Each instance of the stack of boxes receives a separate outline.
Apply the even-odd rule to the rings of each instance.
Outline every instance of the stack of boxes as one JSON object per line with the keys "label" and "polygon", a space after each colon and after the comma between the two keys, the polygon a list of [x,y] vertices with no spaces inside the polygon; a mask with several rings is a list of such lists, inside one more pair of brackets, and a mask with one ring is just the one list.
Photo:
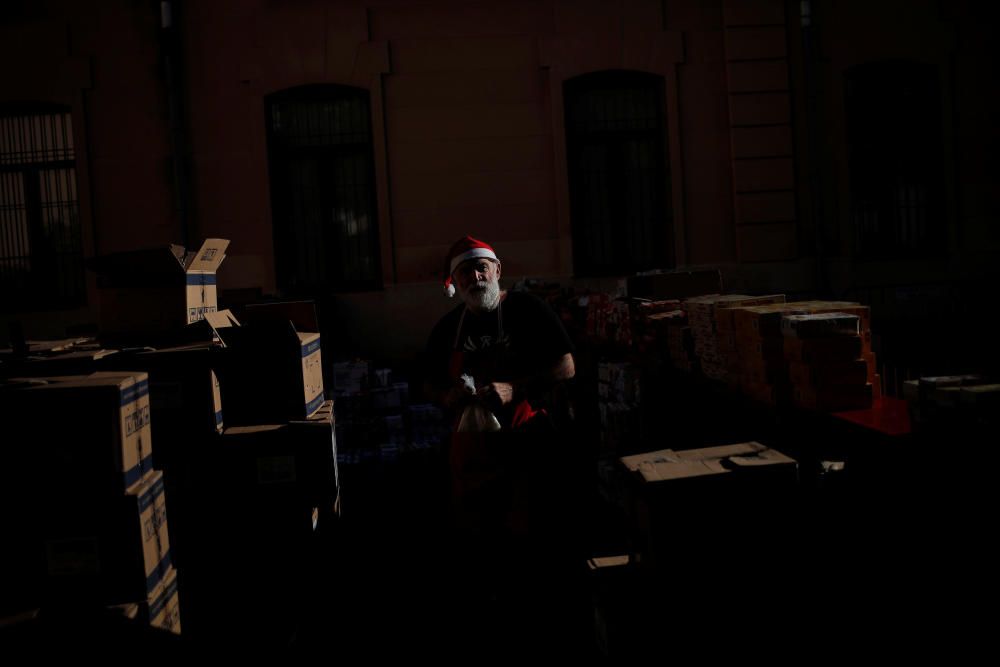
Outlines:
{"label": "stack of boxes", "polygon": [[733,308],[785,301],[783,295],[759,297],[735,294],[733,295],[710,295],[692,298],[685,301],[684,306],[687,313],[695,348],[703,374],[712,379],[725,381],[729,378],[731,365],[736,357],[736,346],[734,326],[728,310]]}
{"label": "stack of boxes", "polygon": [[702,372],[707,377],[720,380],[725,378],[725,364],[717,345],[714,318],[714,305],[716,301],[725,298],[717,294],[691,298],[684,301],[684,309],[687,315],[695,352]]}
{"label": "stack of boxes", "polygon": [[[791,523],[786,513],[798,485],[798,463],[783,453],[757,442],[742,443],[688,450],[665,449],[622,457],[620,463],[630,475],[630,513],[637,532],[636,544],[642,568],[677,582],[675,574],[696,567],[698,571],[713,572],[713,566],[730,566],[733,553],[753,542],[757,557],[764,557],[768,549],[777,557],[787,556],[783,546],[790,537]],[[692,581],[696,592],[704,582]]]}
{"label": "stack of boxes", "polygon": [[13,561],[3,568],[4,588],[11,593],[8,602],[23,607],[72,605],[78,607],[130,604],[146,610],[144,618],[156,626],[180,633],[178,602],[172,561],[162,472],[154,470],[148,376],[144,373],[99,372],[86,376],[70,376],[9,383],[1,392],[0,410],[6,427],[23,442],[11,442],[5,453],[8,462],[3,469],[2,490],[9,546],[4,557]]}
{"label": "stack of boxes", "polygon": [[734,314],[734,310],[738,308],[785,303],[785,295],[768,295],[756,297],[748,297],[730,300],[716,304],[715,313],[715,320],[717,344],[726,365],[726,380],[728,385],[735,390],[740,390],[743,376],[740,370],[739,348],[737,341]]}
{"label": "stack of boxes", "polygon": [[640,401],[641,397],[639,368],[629,362],[615,362],[603,361],[598,363],[598,405],[600,417],[601,435],[600,447],[602,454],[614,454],[619,455],[635,450],[641,438]]}
{"label": "stack of boxes", "polygon": [[609,295],[593,294],[587,297],[586,337],[594,343],[628,350],[632,347],[633,339],[630,313],[627,301],[620,299],[612,299]]}
{"label": "stack of boxes", "polygon": [[419,456],[421,452],[437,451],[445,441],[449,430],[443,412],[435,406],[424,403],[410,403],[409,382],[398,381],[392,368],[371,368],[371,362],[364,360],[333,363],[334,392],[337,402],[337,431],[339,462],[345,465],[380,462],[395,463],[408,456]]}
{"label": "stack of boxes", "polygon": [[262,643],[288,644],[295,616],[286,612],[302,601],[306,585],[300,578],[317,522],[334,521],[339,505],[332,401],[325,401],[318,326],[294,326],[276,304],[265,304],[244,327],[228,311],[218,312],[214,278],[228,242],[209,239],[196,254],[177,247],[117,255],[99,260],[102,341],[129,342],[131,350],[115,352],[77,341],[62,351],[46,350],[43,359],[21,358],[3,367],[26,377],[69,372],[91,374],[7,383],[0,409],[9,423],[46,437],[25,442],[3,473],[4,506],[21,508],[9,522],[16,546],[5,556],[15,562],[3,572],[19,572],[17,604],[53,604],[69,596],[121,607],[127,615],[179,632],[178,599],[184,598],[185,635],[215,643],[253,632]]}
{"label": "stack of boxes", "polygon": [[960,433],[971,433],[975,438],[978,433],[995,432],[1000,406],[1000,385],[978,375],[966,374],[946,376],[928,376],[904,382],[903,389],[913,427],[920,432],[946,432],[952,437]]}
{"label": "stack of boxes", "polygon": [[[803,347],[795,337],[782,335],[782,317],[787,315],[841,312],[858,316],[860,334],[849,340],[831,344],[851,347],[841,353],[849,356],[853,354],[871,361],[870,367],[874,370],[874,359],[871,354],[870,320],[868,307],[851,302],[803,301],[736,308],[732,314],[741,387],[746,394],[759,401],[773,405],[790,404],[795,394],[788,373],[788,360],[802,362],[818,358],[819,351],[825,343],[808,343]],[[803,400],[809,400],[807,391]]]}
{"label": "stack of boxes", "polygon": [[832,312],[822,313],[790,314],[782,317],[781,328],[785,343],[788,374],[793,393],[793,401],[797,406],[822,411],[834,411],[870,408],[872,403],[875,380],[873,357],[865,351],[861,331],[861,318],[856,314]]}

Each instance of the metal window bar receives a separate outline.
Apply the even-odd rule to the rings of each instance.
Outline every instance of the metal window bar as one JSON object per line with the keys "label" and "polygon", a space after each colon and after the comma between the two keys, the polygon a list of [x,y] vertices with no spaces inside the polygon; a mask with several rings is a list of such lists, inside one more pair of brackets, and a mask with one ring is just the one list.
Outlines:
{"label": "metal window bar", "polygon": [[663,79],[653,75],[631,72],[603,72],[579,77],[565,84],[567,152],[574,245],[574,264],[577,275],[599,275],[669,267],[673,264],[671,198],[665,134],[666,130]]}
{"label": "metal window bar", "polygon": [[83,302],[84,282],[82,247],[71,116],[65,110],[32,113],[0,116],[0,289],[5,307],[15,310],[30,310],[76,306]]}
{"label": "metal window bar", "polygon": [[317,86],[277,94],[268,105],[269,147],[273,190],[275,251],[279,285],[288,292],[315,295],[334,290],[378,288],[380,281],[374,183],[373,175],[374,165],[368,93],[362,90],[336,86]]}
{"label": "metal window bar", "polygon": [[848,71],[845,80],[847,114],[848,156],[851,192],[851,213],[857,256],[869,259],[903,258],[939,253],[944,250],[945,228],[943,146],[941,123],[940,90],[936,70],[928,65],[904,61],[887,61],[857,66]]}

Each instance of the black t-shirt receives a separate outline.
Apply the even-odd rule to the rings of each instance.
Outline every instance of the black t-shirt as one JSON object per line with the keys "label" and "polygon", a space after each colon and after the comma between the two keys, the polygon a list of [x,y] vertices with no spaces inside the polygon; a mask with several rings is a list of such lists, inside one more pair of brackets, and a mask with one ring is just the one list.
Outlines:
{"label": "black t-shirt", "polygon": [[[467,309],[463,302],[440,320],[431,332],[426,351],[426,379],[431,385],[441,389],[451,386],[454,380],[449,376],[452,351],[462,350],[462,371],[473,377],[477,387],[492,381],[510,382],[537,374],[551,367],[564,355],[573,351],[573,346],[560,320],[548,305],[533,295],[521,292],[508,292],[497,310],[479,315]],[[458,332],[460,321],[462,331]]]}

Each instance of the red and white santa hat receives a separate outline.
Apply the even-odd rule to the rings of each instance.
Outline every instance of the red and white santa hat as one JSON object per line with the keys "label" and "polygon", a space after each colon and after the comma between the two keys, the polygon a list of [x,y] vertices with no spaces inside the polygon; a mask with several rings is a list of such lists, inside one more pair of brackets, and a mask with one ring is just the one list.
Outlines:
{"label": "red and white santa hat", "polygon": [[499,263],[499,259],[491,246],[470,236],[466,236],[455,242],[450,249],[445,260],[445,266],[444,285],[445,293],[449,298],[454,296],[456,290],[451,276],[461,263],[471,259],[487,258]]}

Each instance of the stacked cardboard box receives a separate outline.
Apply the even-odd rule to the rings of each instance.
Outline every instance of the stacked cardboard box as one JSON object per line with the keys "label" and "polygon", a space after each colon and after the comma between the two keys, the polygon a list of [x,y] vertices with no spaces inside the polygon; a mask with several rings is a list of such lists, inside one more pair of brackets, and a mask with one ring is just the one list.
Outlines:
{"label": "stacked cardboard box", "polygon": [[[793,402],[800,407],[825,411],[871,408],[875,375],[873,357],[865,354],[861,331],[861,318],[855,314],[840,312],[822,312],[784,315],[781,322],[782,333],[787,344],[788,375],[793,389]],[[821,356],[817,351],[817,346],[827,353]]]}
{"label": "stacked cardboard box", "polygon": [[[788,374],[788,360],[801,361],[815,358],[824,346],[839,345],[845,346],[844,354],[858,354],[857,359],[871,354],[869,307],[851,302],[801,301],[737,308],[733,310],[732,317],[738,367],[741,375],[740,385],[746,394],[757,400],[771,404],[791,403],[794,393]],[[840,312],[858,317],[859,336],[852,338],[847,336],[839,343],[808,343],[803,346],[796,337],[782,335],[781,318],[787,315]]]}
{"label": "stacked cardboard box", "polygon": [[784,295],[776,295],[761,297],[736,294],[732,295],[707,295],[686,300],[684,304],[694,341],[695,351],[699,359],[702,371],[707,377],[718,380],[728,379],[730,362],[735,356],[735,337],[728,309],[774,302],[778,300],[784,301]]}
{"label": "stacked cardboard box", "polygon": [[154,627],[177,634],[181,634],[181,626],[179,596],[176,571],[171,570],[156,587],[144,602],[116,605],[127,618],[137,620]]}
{"label": "stacked cardboard box", "polygon": [[1000,385],[982,376],[974,374],[944,376],[927,376],[905,382],[902,387],[907,401],[912,423],[917,430],[935,429],[954,433],[996,426],[998,410],[1000,406]]}
{"label": "stacked cardboard box", "polygon": [[665,449],[622,457],[620,463],[631,475],[629,502],[643,568],[661,574],[674,574],[673,568],[708,567],[716,560],[720,563],[731,563],[732,549],[750,542],[763,548],[776,549],[782,535],[790,529],[781,513],[786,511],[798,484],[798,463],[783,453],[757,442],[744,442],[730,445],[684,450]]}
{"label": "stacked cardboard box", "polygon": [[717,304],[715,310],[715,321],[717,344],[726,363],[726,382],[735,389],[740,389],[743,376],[741,370],[734,318],[734,310],[738,308],[785,303],[785,295],[767,295],[756,297],[749,297],[737,300]]}
{"label": "stacked cardboard box", "polygon": [[205,319],[223,343],[216,368],[223,401],[226,406],[226,423],[234,425],[249,425],[306,419],[317,411],[324,403],[324,393],[320,333],[313,331],[299,331],[290,320],[261,319],[242,326],[228,311],[208,315]]}
{"label": "stacked cardboard box", "polygon": [[143,602],[163,591],[161,583],[173,573],[162,472],[152,470],[152,444],[147,374],[100,372],[87,376],[71,376],[13,383],[1,391],[0,414],[14,436],[6,449],[0,485],[10,547],[3,556],[12,562],[3,566],[4,587],[18,603],[45,606],[65,603],[101,605]]}
{"label": "stacked cardboard box", "polygon": [[631,348],[633,340],[630,311],[626,299],[612,299],[609,295],[593,294],[588,297],[586,328],[586,335],[589,340],[597,344],[609,345],[625,349]]}

